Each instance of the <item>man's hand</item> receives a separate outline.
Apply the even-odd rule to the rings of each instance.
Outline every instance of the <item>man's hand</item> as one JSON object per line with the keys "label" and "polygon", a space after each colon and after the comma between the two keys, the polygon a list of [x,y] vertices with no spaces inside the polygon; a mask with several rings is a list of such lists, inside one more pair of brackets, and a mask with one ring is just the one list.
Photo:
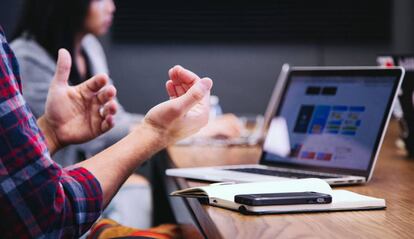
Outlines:
{"label": "man's hand", "polygon": [[81,143],[90,140],[111,129],[114,125],[113,116],[116,112],[117,106],[114,100],[116,93],[115,87],[111,85],[107,85],[108,81],[108,76],[104,75],[98,75],[76,86],[69,86],[68,82],[71,66],[71,58],[69,53],[62,48],[59,53],[55,75],[50,87],[46,103],[45,113],[38,121],[39,125],[46,136],[47,142],[49,149],[52,153],[58,149],[68,144],[77,143]]}
{"label": "man's hand", "polygon": [[190,135],[197,132],[200,128],[207,124],[209,116],[209,102],[210,90],[212,86],[212,80],[208,78],[204,78],[200,79],[196,74],[179,66],[174,66],[169,72],[170,79],[166,84],[167,91],[170,97],[170,100],[157,105],[148,112],[144,119],[144,124],[151,127],[160,134],[160,140],[164,140],[163,144],[166,146]]}
{"label": "man's hand", "polygon": [[142,123],[137,126],[131,133],[110,147],[90,158],[77,164],[77,166],[83,167],[90,171],[97,179],[100,183],[103,192],[104,205],[107,205],[122,184],[136,168],[139,165],[149,158],[158,151],[176,141],[198,131],[203,126],[208,122],[209,114],[209,98],[212,81],[207,78],[200,79],[197,75],[177,65],[169,71],[170,79],[166,84],[167,91],[171,99],[152,108],[145,117]]}

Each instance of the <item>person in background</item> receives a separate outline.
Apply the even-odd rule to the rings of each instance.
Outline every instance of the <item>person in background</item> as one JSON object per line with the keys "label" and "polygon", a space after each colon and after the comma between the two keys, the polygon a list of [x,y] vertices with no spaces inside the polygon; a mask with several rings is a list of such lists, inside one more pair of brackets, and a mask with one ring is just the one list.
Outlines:
{"label": "person in background", "polygon": [[[56,65],[57,53],[59,48],[64,48],[68,50],[73,59],[69,79],[69,85],[77,85],[93,75],[101,73],[107,74],[109,73],[105,55],[101,46],[96,37],[105,34],[111,25],[113,11],[115,7],[112,1],[104,0],[28,0],[24,2],[23,9],[11,46],[19,62],[23,88],[25,98],[37,118],[44,113],[47,94]],[[115,118],[116,126],[107,133],[92,141],[85,144],[68,147],[59,154],[55,155],[54,159],[63,166],[70,165],[93,155],[117,141],[127,134],[133,126],[142,120],[144,116],[127,112],[120,105]]]}
{"label": "person in background", "polygon": [[[46,99],[56,66],[58,48],[66,48],[74,59],[70,70],[69,85],[78,85],[93,75],[101,73],[109,74],[106,58],[102,47],[97,38],[107,33],[111,25],[115,7],[113,0],[26,0],[23,7],[23,11],[11,46],[14,51],[19,62],[23,88],[25,98],[36,118],[44,114]],[[122,224],[133,227],[145,228],[151,225],[152,206],[151,188],[147,180],[135,173],[125,184],[105,211],[102,216],[116,220]],[[143,115],[127,112],[118,102],[118,111],[114,118],[115,127],[99,137],[89,142],[83,144],[67,146],[55,155],[53,159],[63,166],[71,165],[92,156],[113,144],[129,133],[143,119]],[[237,118],[232,115],[226,115],[217,120],[219,127],[213,123],[209,123],[209,126],[200,131],[200,136],[211,137],[218,135],[222,137],[231,137],[240,135],[240,128]]]}
{"label": "person in background", "polygon": [[98,75],[76,86],[68,86],[68,79],[72,59],[66,50],[59,50],[56,71],[52,80],[46,101],[45,114],[36,120],[23,98],[18,63],[4,36],[0,26],[0,163],[1,167],[0,180],[0,216],[2,220],[0,227],[1,238],[77,238],[87,231],[96,220],[131,173],[142,163],[156,152],[169,145],[196,132],[207,123],[209,111],[209,98],[212,81],[207,78],[200,79],[197,75],[179,66],[172,68],[169,72],[170,80],[165,84],[170,99],[152,108],[139,125],[120,141],[89,159],[83,161],[69,168],[62,168],[53,161],[50,156],[64,146],[74,143],[81,143],[94,138],[113,127],[113,116],[116,112],[117,106],[114,100],[116,89],[108,84],[108,78],[105,74]]}
{"label": "person in background", "polygon": [[[11,46],[19,60],[21,73],[23,80],[23,89],[28,103],[36,117],[44,113],[45,102],[48,88],[52,78],[57,56],[57,49],[62,48],[68,49],[74,60],[72,66],[69,81],[70,85],[77,85],[92,75],[100,73],[109,73],[105,54],[97,38],[107,33],[112,23],[113,15],[116,9],[113,0],[25,0],[22,13]],[[73,146],[54,158],[62,165],[68,165],[72,164],[77,155],[91,156],[112,144],[127,134],[136,124],[142,120],[143,115],[128,112],[119,104],[119,109],[115,117],[117,123],[113,129],[99,138],[83,145]],[[236,117],[232,115],[227,115],[217,121],[221,126],[222,131],[218,133],[213,122],[209,122],[211,126],[206,129],[201,130],[201,136],[209,136],[213,137],[218,134],[222,137],[232,137],[240,135],[240,128]]]}

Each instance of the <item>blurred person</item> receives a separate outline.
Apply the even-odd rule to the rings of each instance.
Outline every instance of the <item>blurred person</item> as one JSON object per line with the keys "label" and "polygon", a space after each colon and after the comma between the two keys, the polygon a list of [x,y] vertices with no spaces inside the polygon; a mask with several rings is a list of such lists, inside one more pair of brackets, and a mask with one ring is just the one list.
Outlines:
{"label": "blurred person", "polygon": [[[111,24],[113,14],[115,7],[112,1],[104,0],[28,0],[24,2],[22,15],[18,25],[17,30],[11,45],[19,62],[23,88],[25,97],[35,116],[38,117],[44,113],[47,94],[56,66],[58,48],[64,48],[68,50],[73,59],[69,79],[69,85],[76,85],[84,81],[93,75],[101,73],[109,74],[105,55],[101,46],[96,37],[106,33]],[[117,125],[107,133],[96,139],[85,144],[68,147],[59,154],[55,155],[54,159],[63,166],[70,165],[93,155],[112,144],[127,134],[132,126],[142,120],[143,116],[127,112],[120,105],[115,120]]]}
{"label": "blurred person", "polygon": [[[92,75],[100,73],[109,73],[105,54],[97,38],[107,33],[112,23],[113,15],[116,9],[113,0],[26,0],[14,39],[11,45],[20,64],[23,88],[28,103],[36,117],[40,116],[44,111],[45,102],[48,88],[52,79],[58,48],[67,48],[74,60],[72,66],[69,81],[70,85],[77,85]],[[77,156],[89,157],[111,145],[129,132],[144,116],[125,111],[120,104],[119,109],[115,117],[117,123],[113,129],[99,138],[85,144],[68,148],[55,158],[61,165],[70,165]],[[240,125],[235,115],[225,115],[216,121],[221,131],[217,133],[217,128],[214,122],[209,122],[208,126],[199,132],[199,137],[235,137],[240,135]]]}

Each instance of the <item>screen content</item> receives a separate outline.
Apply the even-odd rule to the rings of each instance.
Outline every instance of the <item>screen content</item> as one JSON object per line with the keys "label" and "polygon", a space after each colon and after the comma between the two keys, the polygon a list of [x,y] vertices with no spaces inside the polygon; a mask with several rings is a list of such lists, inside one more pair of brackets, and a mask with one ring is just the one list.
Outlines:
{"label": "screen content", "polygon": [[278,162],[337,168],[364,170],[368,167],[372,156],[374,147],[380,132],[383,119],[388,114],[387,109],[395,81],[394,77],[358,76],[342,76],[338,77],[332,76],[293,76],[283,100],[279,115],[272,120],[264,145],[264,149],[267,153],[264,160],[268,162]]}

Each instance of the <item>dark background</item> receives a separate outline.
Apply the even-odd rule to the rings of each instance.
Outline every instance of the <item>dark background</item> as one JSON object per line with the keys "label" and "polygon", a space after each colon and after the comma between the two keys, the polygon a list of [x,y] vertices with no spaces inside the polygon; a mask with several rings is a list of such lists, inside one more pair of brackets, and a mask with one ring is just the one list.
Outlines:
{"label": "dark background", "polygon": [[[225,112],[246,113],[263,113],[275,82],[276,77],[283,63],[306,66],[321,65],[376,65],[376,55],[387,53],[396,53],[403,54],[414,53],[414,0],[402,0],[331,1],[323,0],[304,1],[294,0],[222,1],[158,0],[147,1],[125,0],[116,0],[117,10],[111,33],[101,39],[105,48],[112,77],[118,89],[119,100],[128,111],[144,113],[152,106],[166,99],[164,84],[167,79],[167,69],[176,64],[180,64],[191,69],[200,75],[211,77],[215,83],[213,94],[220,96],[220,102]],[[0,0],[0,22],[9,37],[13,31],[20,11],[22,0]]]}

